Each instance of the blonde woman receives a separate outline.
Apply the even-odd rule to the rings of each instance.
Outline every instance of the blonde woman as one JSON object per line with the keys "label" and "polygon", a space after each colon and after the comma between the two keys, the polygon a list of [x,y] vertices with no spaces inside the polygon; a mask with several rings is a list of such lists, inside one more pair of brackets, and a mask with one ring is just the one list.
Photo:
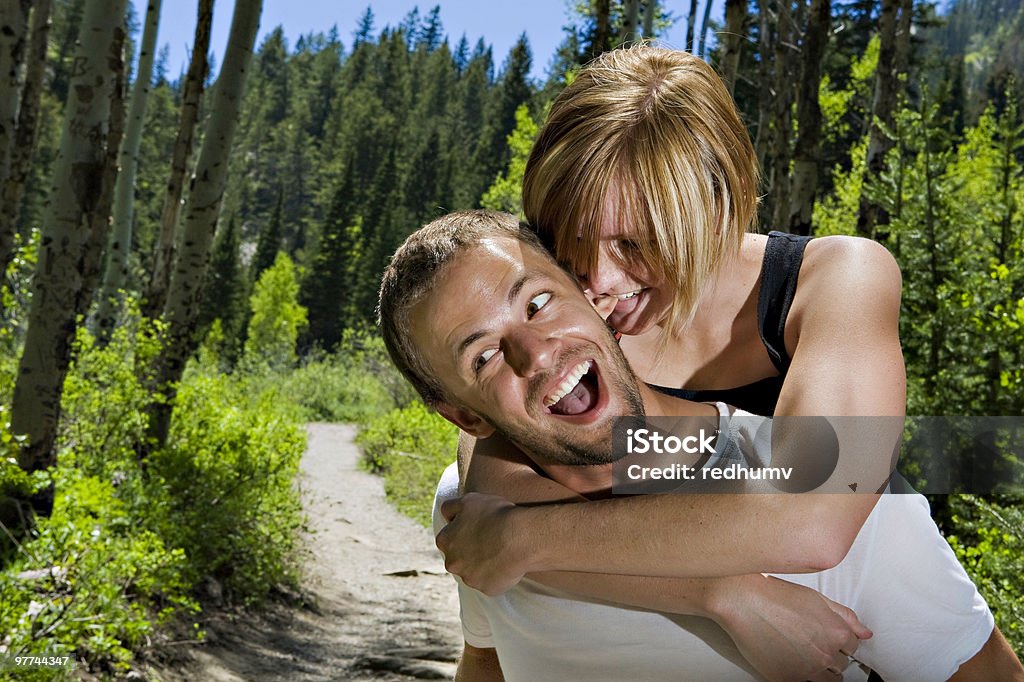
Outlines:
{"label": "blonde woman", "polygon": [[[555,102],[529,160],[522,192],[526,217],[555,256],[575,273],[588,296],[621,335],[621,346],[639,378],[689,400],[728,403],[763,415],[902,416],[905,408],[905,373],[898,335],[901,276],[891,254],[871,240],[842,237],[814,239],[752,233],[758,199],[757,164],[749,137],[720,78],[701,60],[681,52],[644,46],[607,53],[585,68]],[[703,496],[663,495],[526,509],[505,501],[573,500],[575,495],[537,474],[527,458],[505,441],[492,437],[475,444],[466,437],[459,450],[464,490],[502,495],[468,495],[444,509],[454,519],[438,538],[451,570],[484,593],[499,594],[529,571],[581,571],[570,578],[547,575],[549,583],[583,594],[649,605],[607,574],[689,578],[822,570],[841,562],[878,498],[876,494]],[[806,611],[789,609],[784,601],[798,597],[757,592],[767,583],[753,580],[748,588],[728,590],[732,601],[716,601],[717,615],[754,665],[769,677],[800,671],[805,678],[842,670],[847,650],[835,632],[867,634],[839,605],[801,601]],[[860,490],[881,491],[890,470],[891,451],[866,452]],[[991,652],[1007,653],[1005,641],[994,629],[989,639],[965,644],[959,676]],[[580,381],[574,400],[552,409],[586,410],[588,388]],[[698,581],[689,583],[695,600],[712,591]]]}

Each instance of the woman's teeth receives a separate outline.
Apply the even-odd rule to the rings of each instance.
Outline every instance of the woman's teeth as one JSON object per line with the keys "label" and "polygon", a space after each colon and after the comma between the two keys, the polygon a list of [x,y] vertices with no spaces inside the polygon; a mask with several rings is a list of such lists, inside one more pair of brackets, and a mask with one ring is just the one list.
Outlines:
{"label": "woman's teeth", "polygon": [[593,362],[588,360],[580,363],[567,375],[565,379],[557,388],[557,389],[544,400],[544,405],[549,408],[560,400],[577,386],[582,378],[590,369]]}
{"label": "woman's teeth", "polygon": [[635,291],[624,294],[618,294],[614,296],[621,301],[630,299],[638,295],[642,290],[637,290]]}

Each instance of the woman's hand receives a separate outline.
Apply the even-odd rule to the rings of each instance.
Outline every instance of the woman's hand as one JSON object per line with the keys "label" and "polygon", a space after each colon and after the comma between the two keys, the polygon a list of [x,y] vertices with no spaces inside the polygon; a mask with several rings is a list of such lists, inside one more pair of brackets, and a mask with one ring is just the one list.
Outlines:
{"label": "woman's hand", "polygon": [[825,597],[812,589],[770,576],[755,574],[724,579],[714,582],[714,596],[710,598],[711,617],[730,635],[745,658],[761,675],[770,680],[836,680],[848,665],[861,640],[872,637],[872,632],[862,624],[852,610]]}
{"label": "woman's hand", "polygon": [[449,523],[436,537],[436,545],[445,557],[445,566],[447,571],[460,577],[466,585],[491,596],[496,596],[517,584],[527,572],[526,552],[519,547],[521,538],[512,527],[512,513],[516,506],[503,498],[493,495],[470,493],[464,496],[444,502],[440,510]]}

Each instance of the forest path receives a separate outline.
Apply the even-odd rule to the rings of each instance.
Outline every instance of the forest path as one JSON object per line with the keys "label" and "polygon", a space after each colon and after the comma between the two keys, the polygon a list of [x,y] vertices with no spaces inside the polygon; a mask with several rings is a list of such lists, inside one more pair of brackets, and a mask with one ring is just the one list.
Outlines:
{"label": "forest path", "polygon": [[359,452],[354,442],[355,426],[310,423],[308,448],[302,459],[300,482],[303,504],[310,521],[302,591],[313,599],[311,606],[289,608],[277,605],[265,614],[217,615],[207,624],[208,642],[192,650],[188,678],[221,682],[286,680],[290,681],[452,679],[462,640],[458,619],[458,601],[453,580],[444,573],[431,533],[387,504],[381,479],[358,469]]}

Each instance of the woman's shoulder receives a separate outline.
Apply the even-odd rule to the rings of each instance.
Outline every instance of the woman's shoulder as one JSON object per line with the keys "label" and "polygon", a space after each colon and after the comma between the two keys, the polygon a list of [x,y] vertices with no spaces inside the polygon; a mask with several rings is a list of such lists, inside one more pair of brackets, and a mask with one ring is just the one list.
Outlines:
{"label": "woman's shoulder", "polygon": [[884,246],[870,239],[851,236],[825,236],[810,240],[806,247],[800,273],[801,285],[808,284],[815,288],[851,293],[856,292],[880,292],[894,289],[898,293],[901,286],[901,273],[894,257]]}
{"label": "woman's shoulder", "polygon": [[810,240],[807,244],[799,276],[799,282],[791,314],[792,321],[799,323],[821,313],[834,320],[846,315],[853,320],[869,311],[890,311],[898,316],[902,284],[901,271],[892,254],[882,245],[870,239],[850,236],[827,236]]}

